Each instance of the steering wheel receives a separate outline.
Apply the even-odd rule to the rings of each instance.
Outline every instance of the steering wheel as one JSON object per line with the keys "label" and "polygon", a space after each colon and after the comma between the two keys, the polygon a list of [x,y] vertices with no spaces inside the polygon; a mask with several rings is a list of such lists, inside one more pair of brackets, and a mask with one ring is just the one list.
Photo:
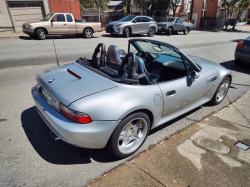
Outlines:
{"label": "steering wheel", "polygon": [[145,51],[137,53],[137,56],[140,56],[143,60],[145,64],[145,68],[148,70],[150,68],[150,64],[149,55],[148,56],[147,52],[143,52]]}

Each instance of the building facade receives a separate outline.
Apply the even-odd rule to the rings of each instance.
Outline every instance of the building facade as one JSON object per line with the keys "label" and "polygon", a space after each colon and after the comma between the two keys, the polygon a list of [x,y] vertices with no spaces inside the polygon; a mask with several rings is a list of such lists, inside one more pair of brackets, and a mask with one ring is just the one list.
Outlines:
{"label": "building facade", "polygon": [[42,19],[43,19],[43,17],[49,13],[54,12],[65,12],[72,13],[76,19],[81,18],[80,13],[79,0],[0,0],[0,31],[8,31],[21,32],[22,30],[22,24],[26,22],[33,21],[38,21]]}

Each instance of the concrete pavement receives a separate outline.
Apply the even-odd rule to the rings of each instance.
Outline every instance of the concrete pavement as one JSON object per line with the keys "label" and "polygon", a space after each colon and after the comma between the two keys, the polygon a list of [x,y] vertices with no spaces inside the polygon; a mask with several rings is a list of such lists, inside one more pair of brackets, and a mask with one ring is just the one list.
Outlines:
{"label": "concrete pavement", "polygon": [[[228,106],[199,122],[194,124],[171,137],[164,140],[155,146],[152,146],[145,152],[135,156],[135,158],[109,173],[93,181],[89,186],[93,187],[120,186],[128,187],[137,186],[176,186],[180,187],[193,186],[222,186],[243,187],[250,186],[250,110],[250,91],[242,96],[239,100]],[[239,142],[244,143],[249,149],[245,150],[234,145]]]}
{"label": "concrete pavement", "polygon": [[[91,182],[94,178],[103,174],[131,159],[132,157],[120,160],[116,159],[105,150],[93,150],[77,148],[61,141],[53,142],[49,136],[50,131],[41,119],[36,115],[33,101],[30,92],[31,87],[36,84],[35,77],[37,73],[45,69],[56,65],[55,53],[53,46],[53,41],[50,39],[42,41],[38,40],[31,40],[27,37],[23,38],[0,39],[0,123],[1,127],[0,136],[0,186],[83,186]],[[235,66],[233,61],[236,42],[240,39],[246,38],[249,34],[239,33],[200,33],[202,34],[176,35],[169,36],[163,35],[156,35],[153,39],[169,43],[178,47],[187,54],[196,55],[215,62],[231,70],[233,74],[233,82],[225,99],[220,105],[211,107],[206,105],[200,107],[156,129],[152,130],[144,144],[136,154],[141,152],[147,150],[149,146],[159,142],[163,139],[172,135],[178,131],[200,120],[215,110],[218,110],[237,99],[244,93],[250,90],[250,73],[249,64],[242,67]],[[86,39],[73,37],[59,37],[55,38],[55,44],[60,64],[71,62],[81,56],[91,57],[97,44],[102,42],[107,46],[114,44],[121,48],[128,47],[128,39],[120,37],[114,38],[107,34],[99,38]],[[131,38],[149,38],[146,36],[134,36]]]}

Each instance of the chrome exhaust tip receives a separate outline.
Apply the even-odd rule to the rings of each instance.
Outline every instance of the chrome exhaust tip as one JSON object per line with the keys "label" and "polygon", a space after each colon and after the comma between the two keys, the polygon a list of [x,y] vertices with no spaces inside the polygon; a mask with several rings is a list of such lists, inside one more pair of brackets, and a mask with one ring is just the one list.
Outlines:
{"label": "chrome exhaust tip", "polygon": [[50,136],[53,140],[54,141],[61,139],[60,138],[56,136],[53,132],[50,132]]}

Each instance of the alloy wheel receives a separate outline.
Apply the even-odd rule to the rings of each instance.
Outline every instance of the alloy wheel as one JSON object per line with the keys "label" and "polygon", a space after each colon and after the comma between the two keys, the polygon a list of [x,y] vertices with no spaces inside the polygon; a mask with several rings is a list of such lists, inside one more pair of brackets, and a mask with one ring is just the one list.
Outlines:
{"label": "alloy wheel", "polygon": [[223,82],[220,86],[216,94],[216,100],[218,103],[222,101],[226,95],[229,85],[229,81],[227,79],[223,81]]}
{"label": "alloy wheel", "polygon": [[92,36],[92,31],[89,29],[88,28],[85,32],[87,38],[88,36],[88,38]]}
{"label": "alloy wheel", "polygon": [[44,39],[46,36],[44,30],[40,30],[40,34],[39,32],[40,38]]}
{"label": "alloy wheel", "polygon": [[128,154],[132,152],[138,148],[139,147],[140,147],[147,135],[148,127],[147,121],[143,118],[136,118],[127,123],[121,132],[118,139],[118,148],[120,152],[124,154]]}

